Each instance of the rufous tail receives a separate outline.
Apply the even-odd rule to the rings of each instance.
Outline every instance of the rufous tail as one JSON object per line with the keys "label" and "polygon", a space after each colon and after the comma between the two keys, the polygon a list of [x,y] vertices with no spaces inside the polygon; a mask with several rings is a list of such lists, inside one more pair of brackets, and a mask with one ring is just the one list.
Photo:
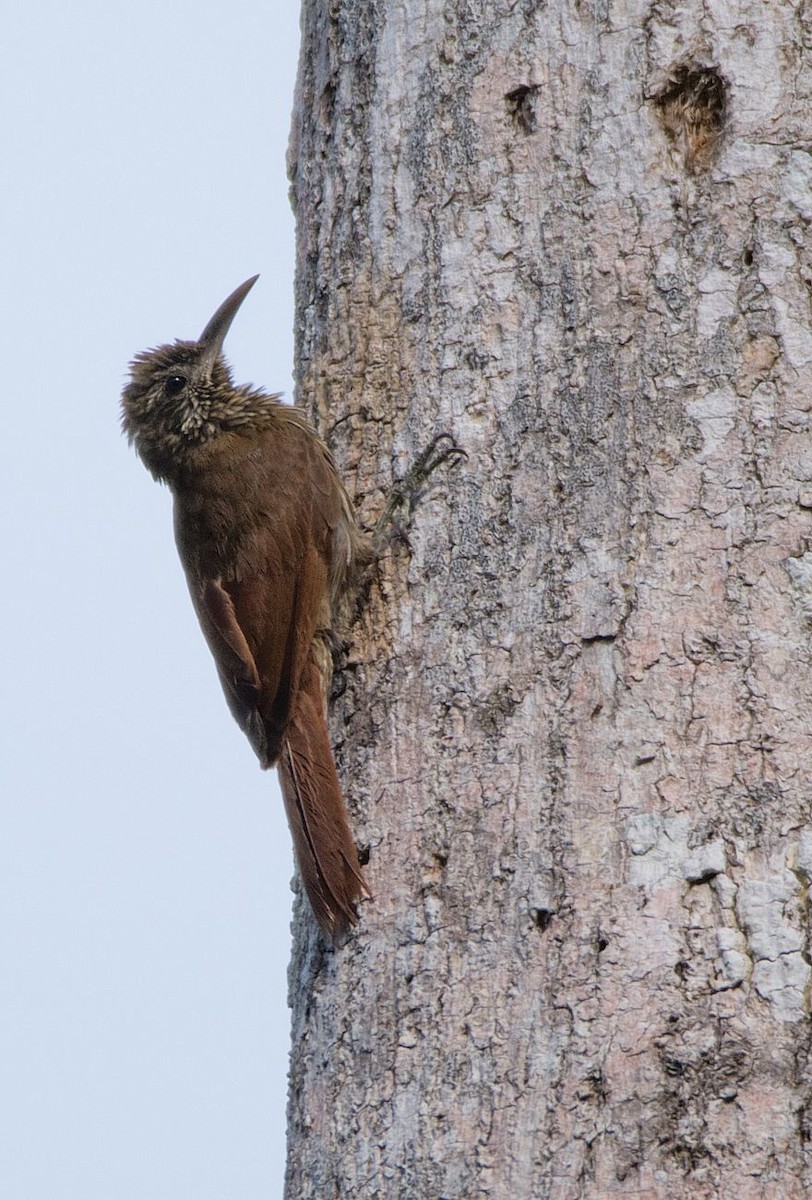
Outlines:
{"label": "rufous tail", "polygon": [[324,713],[320,675],[316,665],[310,661],[305,668],[278,762],[280,782],[300,873],[315,916],[327,936],[334,939],[357,922],[356,904],[368,890],[361,871],[331,751]]}

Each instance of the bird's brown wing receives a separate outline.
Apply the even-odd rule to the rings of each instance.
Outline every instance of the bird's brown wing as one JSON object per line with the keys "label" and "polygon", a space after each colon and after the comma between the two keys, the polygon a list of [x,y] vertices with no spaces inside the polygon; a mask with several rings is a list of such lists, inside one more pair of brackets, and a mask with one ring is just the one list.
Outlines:
{"label": "bird's brown wing", "polygon": [[[252,577],[223,582],[222,587],[228,597],[236,624],[254,668],[257,690],[253,692],[245,687],[244,663],[224,681],[231,708],[265,766],[273,765],[279,756],[305,666],[311,654],[322,614],[320,598],[326,589],[327,566],[320,556],[310,551],[294,561]],[[224,680],[223,657],[217,654],[220,677]],[[242,711],[243,701],[249,701],[252,712]],[[226,648],[231,652],[234,642],[233,635]],[[279,550],[278,541],[273,548],[275,555]],[[229,630],[222,633],[228,639]]]}
{"label": "bird's brown wing", "polygon": [[219,676],[230,708],[238,724],[246,734],[263,765],[267,765],[267,735],[260,715],[259,706],[262,689],[257,665],[238,618],[231,595],[221,579],[203,579],[193,590],[193,598],[204,635],[213,655]]}

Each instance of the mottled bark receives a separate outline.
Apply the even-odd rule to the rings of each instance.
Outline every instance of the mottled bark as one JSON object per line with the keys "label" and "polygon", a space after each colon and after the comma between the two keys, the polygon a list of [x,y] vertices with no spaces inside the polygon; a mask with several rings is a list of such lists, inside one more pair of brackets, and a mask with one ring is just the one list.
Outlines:
{"label": "mottled bark", "polygon": [[810,1195],[809,935],[812,558],[812,427],[809,222],[812,217],[812,14],[798,2],[502,0],[307,0],[290,159],[298,226],[298,402],[312,407],[368,526],[384,507],[387,491],[436,432],[450,432],[469,454],[462,467],[433,475],[403,540],[384,556],[354,630],[331,721],[339,767],[375,896],[345,947],[328,952],[300,909],[291,979],[293,1019],[288,1200],[651,1197],[799,1198]]}

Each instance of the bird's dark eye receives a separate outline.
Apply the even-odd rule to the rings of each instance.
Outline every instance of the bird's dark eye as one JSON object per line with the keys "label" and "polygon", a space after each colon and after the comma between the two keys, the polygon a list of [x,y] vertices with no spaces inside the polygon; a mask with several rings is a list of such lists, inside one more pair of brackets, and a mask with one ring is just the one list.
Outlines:
{"label": "bird's dark eye", "polygon": [[184,375],[175,374],[167,377],[164,384],[164,392],[167,397],[176,397],[185,387],[187,383],[187,379]]}

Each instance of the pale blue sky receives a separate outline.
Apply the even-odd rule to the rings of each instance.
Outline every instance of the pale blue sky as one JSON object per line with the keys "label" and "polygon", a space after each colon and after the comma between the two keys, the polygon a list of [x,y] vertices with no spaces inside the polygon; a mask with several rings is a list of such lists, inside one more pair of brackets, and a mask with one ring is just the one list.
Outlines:
{"label": "pale blue sky", "polygon": [[0,54],[2,108],[3,466],[0,492],[4,521],[2,778],[0,848],[0,1192],[8,1200],[243,1200],[281,1196],[288,1036],[286,993],[292,857],[273,775],[263,773],[228,712],[190,606],[172,539],[169,494],[154,484],[118,432],[118,400],[128,360],[139,349],[176,337],[196,337],[220,300],[248,275],[262,273],[228,337],[227,349],[238,379],[291,392],[293,232],[284,163],[297,54],[299,5],[294,0],[46,2],[13,5],[6,17]]}

